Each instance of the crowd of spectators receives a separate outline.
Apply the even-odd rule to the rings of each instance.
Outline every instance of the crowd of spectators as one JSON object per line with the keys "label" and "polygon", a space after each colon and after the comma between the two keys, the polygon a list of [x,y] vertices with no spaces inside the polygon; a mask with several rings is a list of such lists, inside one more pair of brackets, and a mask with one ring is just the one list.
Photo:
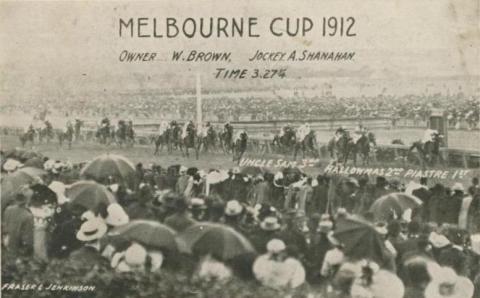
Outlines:
{"label": "crowd of spectators", "polygon": [[[382,177],[327,176],[310,177],[297,169],[287,168],[274,173],[236,168],[203,170],[176,165],[165,168],[154,164],[148,165],[136,164],[134,181],[110,179],[102,181],[115,198],[116,203],[93,210],[72,205],[66,191],[70,184],[82,179],[80,172],[84,164],[70,164],[42,158],[43,166],[48,174],[22,187],[8,204],[2,197],[2,245],[6,252],[2,272],[3,284],[24,281],[25,276],[17,276],[11,272],[22,272],[22,258],[39,259],[48,264],[61,261],[77,268],[89,267],[91,272],[108,272],[114,276],[129,274],[140,276],[159,273],[173,275],[181,273],[209,284],[222,285],[225,297],[238,294],[228,292],[233,280],[248,281],[252,291],[262,288],[290,291],[296,289],[328,297],[405,297],[409,298],[472,297],[480,293],[480,185],[476,177],[467,188],[458,182],[448,185],[432,184],[425,178],[405,184]],[[167,251],[153,250],[139,243],[105,242],[108,232],[139,219],[163,223],[180,234],[200,223],[216,223],[230,227],[245,237],[257,252],[229,260],[216,255],[174,256]],[[398,215],[393,209],[380,217],[370,208],[380,197],[400,193],[413,195],[423,203]],[[372,232],[368,241],[351,249],[344,238],[340,238],[341,227],[346,222],[357,224]],[[25,158],[17,160],[5,153],[8,159],[2,163],[3,180],[22,170],[22,163],[29,164]],[[54,200],[46,199],[41,184],[55,193]],[[379,246],[367,247],[375,239],[380,239]],[[138,290],[148,296],[148,291],[139,285]],[[104,277],[88,281],[100,284]],[[157,288],[159,294],[169,288]],[[356,233],[365,233],[359,228]]]}
{"label": "crowd of spectators", "polygon": [[[320,96],[298,92],[269,92],[265,91],[254,95],[247,95],[243,92],[236,96],[235,93],[225,94],[208,93],[203,96],[203,107],[204,118],[211,121],[254,120],[277,120],[322,119],[388,117],[396,120],[407,119],[419,123],[427,120],[433,110],[443,110],[452,128],[478,128],[480,109],[478,99],[466,97],[461,93],[450,95],[412,95],[398,96],[380,95],[373,97],[362,96],[343,98],[328,96]],[[46,114],[83,118],[90,118],[99,119],[105,115],[113,118],[152,119],[173,119],[182,120],[195,119],[196,103],[194,95],[180,95],[164,94],[153,92],[144,92],[140,93],[125,93],[101,95],[101,100],[70,98],[38,98],[31,100],[20,100],[2,101],[1,106],[3,113],[16,113],[20,111],[26,114],[33,115],[42,111]]]}

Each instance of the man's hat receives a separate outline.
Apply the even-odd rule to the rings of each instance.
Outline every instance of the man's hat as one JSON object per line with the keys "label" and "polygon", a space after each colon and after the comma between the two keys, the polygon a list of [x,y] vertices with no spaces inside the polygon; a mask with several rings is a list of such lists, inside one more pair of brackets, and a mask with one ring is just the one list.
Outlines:
{"label": "man's hat", "polygon": [[280,225],[277,217],[269,216],[270,217],[266,217],[260,224],[260,228],[265,231],[274,231],[280,229],[281,225]]}
{"label": "man's hat", "polygon": [[273,254],[279,253],[285,250],[286,249],[286,245],[285,244],[282,240],[278,239],[271,239],[267,244],[267,251],[270,253],[275,253]]}
{"label": "man's hat", "polygon": [[105,220],[106,223],[111,226],[119,226],[127,224],[129,221],[129,217],[122,207],[117,203],[111,203],[107,208],[107,214],[108,214]]}
{"label": "man's hat", "polygon": [[103,220],[100,218],[96,217],[88,220],[81,225],[80,230],[76,233],[76,238],[81,241],[86,242],[97,240],[103,237],[107,231],[107,226]]}
{"label": "man's hat", "polygon": [[234,216],[238,215],[242,212],[243,208],[243,206],[236,200],[231,200],[227,202],[225,209],[225,215],[230,216]]}

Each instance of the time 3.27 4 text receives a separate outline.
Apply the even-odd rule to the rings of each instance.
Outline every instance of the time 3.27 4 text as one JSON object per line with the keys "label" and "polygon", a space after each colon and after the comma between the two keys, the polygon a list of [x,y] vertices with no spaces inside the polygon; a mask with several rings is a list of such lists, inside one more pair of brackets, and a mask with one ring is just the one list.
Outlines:
{"label": "time 3.27 4 text", "polygon": [[282,79],[286,77],[287,68],[269,69],[262,69],[254,68],[250,69],[246,68],[237,68],[239,69],[231,68],[233,69],[225,68],[216,68],[214,75],[215,79],[274,79],[278,78]]}

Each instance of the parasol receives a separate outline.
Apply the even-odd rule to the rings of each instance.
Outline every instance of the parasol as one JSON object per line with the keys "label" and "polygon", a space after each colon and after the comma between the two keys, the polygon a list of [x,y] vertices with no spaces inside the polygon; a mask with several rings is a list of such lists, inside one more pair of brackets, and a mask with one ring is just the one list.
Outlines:
{"label": "parasol", "polygon": [[199,223],[188,228],[180,234],[179,233],[178,241],[180,252],[189,253],[199,256],[210,254],[222,260],[229,260],[239,256],[255,253],[255,250],[250,242],[241,234],[232,228],[222,224],[214,223]]}

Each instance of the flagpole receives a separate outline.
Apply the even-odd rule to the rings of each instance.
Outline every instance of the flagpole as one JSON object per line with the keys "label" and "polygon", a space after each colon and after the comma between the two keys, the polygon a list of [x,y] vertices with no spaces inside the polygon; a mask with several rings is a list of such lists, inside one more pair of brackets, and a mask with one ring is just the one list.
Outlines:
{"label": "flagpole", "polygon": [[196,116],[197,128],[203,127],[202,126],[202,106],[201,87],[201,78],[200,73],[197,73],[196,76]]}

